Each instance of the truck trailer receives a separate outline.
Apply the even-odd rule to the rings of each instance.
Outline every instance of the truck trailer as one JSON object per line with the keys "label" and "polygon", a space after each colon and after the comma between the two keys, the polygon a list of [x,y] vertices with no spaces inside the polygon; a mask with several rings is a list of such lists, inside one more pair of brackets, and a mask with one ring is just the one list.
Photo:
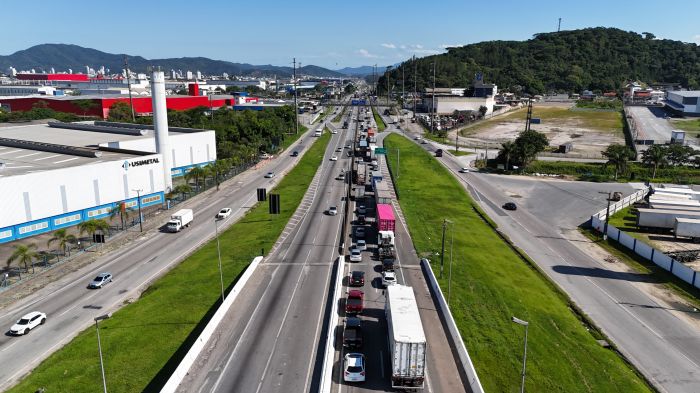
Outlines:
{"label": "truck trailer", "polygon": [[676,218],[683,218],[700,219],[700,212],[696,212],[677,210],[654,209],[638,208],[637,226],[642,227],[649,227],[671,229],[675,228],[675,222]]}
{"label": "truck trailer", "polygon": [[392,388],[399,389],[410,389],[423,388],[426,369],[427,344],[414,294],[412,287],[397,284],[387,287],[385,308],[388,330],[389,355],[391,359],[391,378]]}
{"label": "truck trailer", "polygon": [[695,242],[700,241],[700,219],[676,218],[675,220],[674,233],[674,237],[684,237],[691,238]]}
{"label": "truck trailer", "polygon": [[394,232],[396,227],[395,217],[392,206],[389,204],[377,204],[377,219],[378,231],[390,231]]}
{"label": "truck trailer", "polygon": [[185,227],[189,227],[190,224],[193,220],[193,211],[190,209],[182,209],[171,215],[171,219],[167,224],[167,228],[169,232],[178,232]]}

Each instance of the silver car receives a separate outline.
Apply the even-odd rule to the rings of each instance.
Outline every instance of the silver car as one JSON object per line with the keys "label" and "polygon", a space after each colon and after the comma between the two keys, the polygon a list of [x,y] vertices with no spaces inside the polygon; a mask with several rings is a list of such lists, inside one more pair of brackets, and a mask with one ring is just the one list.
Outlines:
{"label": "silver car", "polygon": [[112,282],[112,274],[110,273],[104,272],[106,273],[101,273],[95,277],[95,278],[88,286],[88,288],[93,289],[97,289],[101,288],[105,285],[110,282]]}

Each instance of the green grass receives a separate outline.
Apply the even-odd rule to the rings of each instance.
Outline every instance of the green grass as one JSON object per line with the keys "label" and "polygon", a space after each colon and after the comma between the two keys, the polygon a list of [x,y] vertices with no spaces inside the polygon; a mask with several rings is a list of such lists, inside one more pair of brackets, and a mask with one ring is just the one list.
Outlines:
{"label": "green grass", "polygon": [[299,125],[299,131],[297,135],[297,133],[286,135],[280,147],[281,147],[282,150],[285,150],[301,137],[308,129],[308,128],[300,124]]}
{"label": "green grass", "polygon": [[322,108],[321,113],[317,119],[310,124],[317,124],[315,123],[320,122],[329,114],[330,108],[328,107],[323,107],[323,110]]}
{"label": "green grass", "polygon": [[[623,124],[622,113],[615,111],[573,110],[563,107],[556,107],[534,106],[532,117],[542,119],[542,124],[551,125],[574,126],[598,131],[618,134],[623,136]],[[524,130],[526,115],[526,109],[522,108],[494,118],[478,122],[461,130],[460,134],[466,136],[477,132],[486,128],[492,127],[499,123],[510,122],[521,122]],[[538,126],[534,123],[533,128]]]}
{"label": "green grass", "polygon": [[[220,296],[216,243],[209,242],[148,288],[138,301],[115,312],[112,318],[100,323],[100,333],[104,357],[107,384],[110,392],[158,391],[170,375],[219,304]],[[220,235],[220,242],[225,283],[230,288],[240,274],[261,249],[269,250],[276,240],[301,200],[320,164],[331,135],[326,133],[310,149],[291,172],[283,179],[275,190],[282,195],[282,214],[274,216],[269,215],[266,203],[259,204],[237,223]],[[92,326],[81,333],[73,340],[41,363],[36,369],[9,392],[32,392],[44,386],[47,392],[93,392],[101,390],[101,378],[95,330]],[[92,310],[90,314],[99,315],[106,310]],[[184,234],[173,234],[173,241]],[[50,329],[36,333],[51,334]]]}
{"label": "green grass", "polygon": [[[681,297],[691,304],[696,308],[700,308],[700,290],[680,279],[664,269],[638,255],[633,251],[623,246],[619,243],[611,239],[603,241],[600,235],[595,231],[591,229],[580,229],[582,233],[592,241],[610,253],[618,260],[624,263],[643,276],[643,281],[661,284]],[[610,225],[620,228],[616,225],[612,224],[614,216],[611,216]],[[692,312],[691,308],[683,311]]]}
{"label": "green grass", "polygon": [[[600,347],[594,339],[601,336],[593,330],[589,331],[578,315],[571,311],[574,307],[566,297],[534,267],[519,257],[474,211],[474,203],[454,177],[432,157],[418,146],[398,135],[390,135],[384,140],[391,153],[401,148],[401,177],[396,181],[401,196],[400,203],[406,218],[416,250],[422,256],[434,255],[440,250],[442,221],[445,217],[453,222],[454,236],[454,258],[451,303],[451,309],[485,390],[492,392],[519,392],[523,333],[522,327],[511,322],[511,315],[530,321],[526,391],[536,392],[643,392],[651,390],[644,380],[614,351]],[[448,264],[446,260],[444,279],[438,280],[446,294]],[[431,257],[435,271],[439,275],[439,258]],[[395,153],[389,156],[392,166],[397,166]],[[451,235],[448,231],[448,248]]]}
{"label": "green grass", "polygon": [[[690,132],[700,132],[700,119],[673,119],[672,121],[674,128],[675,128]],[[696,136],[695,134],[691,136]]]}
{"label": "green grass", "polygon": [[343,106],[341,112],[332,119],[333,120],[331,121],[336,123],[341,121],[346,111],[347,107],[345,106]]}
{"label": "green grass", "polygon": [[372,110],[373,114],[375,122],[376,122],[378,130],[378,132],[383,132],[385,128],[386,130],[386,125],[374,106],[373,105]]}
{"label": "green grass", "polygon": [[[614,181],[614,166],[610,165],[607,166],[603,163],[559,161],[534,161],[528,165],[524,172],[527,173],[534,173],[557,174],[574,176],[578,180],[605,182]],[[626,182],[633,181],[637,182],[650,181],[661,183],[694,184],[700,183],[700,169],[688,167],[670,167],[660,168],[657,170],[656,177],[652,179],[653,168],[636,162],[629,163],[627,172],[619,175],[617,181],[620,182]]]}
{"label": "green grass", "polygon": [[459,150],[459,151],[452,149],[451,149],[447,151],[456,156],[464,156],[473,154],[475,153],[464,150]]}

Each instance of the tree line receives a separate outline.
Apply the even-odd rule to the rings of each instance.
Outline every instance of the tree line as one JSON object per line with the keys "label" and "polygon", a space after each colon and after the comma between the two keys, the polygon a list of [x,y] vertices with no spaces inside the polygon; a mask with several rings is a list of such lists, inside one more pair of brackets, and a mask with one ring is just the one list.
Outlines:
{"label": "tree line", "polygon": [[656,38],[653,34],[628,32],[619,29],[599,27],[568,31],[536,34],[532,39],[525,41],[489,41],[458,47],[448,48],[447,53],[404,62],[378,79],[378,91],[386,93],[386,76],[390,75],[391,90],[401,89],[402,77],[405,73],[406,86],[412,87],[415,75],[418,90],[432,86],[432,62],[436,62],[436,87],[467,87],[471,85],[476,73],[481,72],[486,81],[497,84],[501,90],[506,90],[516,93],[543,94],[549,92],[578,92],[588,89],[598,92],[620,90],[627,80],[678,83],[690,89],[700,88],[700,45]]}

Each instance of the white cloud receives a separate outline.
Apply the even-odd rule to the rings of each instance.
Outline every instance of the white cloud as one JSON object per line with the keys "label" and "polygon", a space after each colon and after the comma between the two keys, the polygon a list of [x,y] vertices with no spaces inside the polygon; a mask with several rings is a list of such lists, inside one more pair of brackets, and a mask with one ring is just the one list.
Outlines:
{"label": "white cloud", "polygon": [[692,39],[695,43],[700,45],[700,34],[695,34],[697,35],[694,35]]}
{"label": "white cloud", "polygon": [[415,48],[418,49],[423,49],[424,47],[420,44],[416,44],[412,46]]}
{"label": "white cloud", "polygon": [[396,49],[396,46],[392,43],[382,43],[381,46],[385,48],[392,49]]}
{"label": "white cloud", "polygon": [[441,44],[440,47],[444,49],[446,49],[452,47],[460,47],[464,45],[462,44]]}
{"label": "white cloud", "polygon": [[408,48],[407,47],[406,45],[400,45],[399,48],[404,50]]}
{"label": "white cloud", "polygon": [[379,56],[370,53],[370,52],[365,49],[360,49],[356,51],[356,53],[363,57],[368,58],[376,58]]}

